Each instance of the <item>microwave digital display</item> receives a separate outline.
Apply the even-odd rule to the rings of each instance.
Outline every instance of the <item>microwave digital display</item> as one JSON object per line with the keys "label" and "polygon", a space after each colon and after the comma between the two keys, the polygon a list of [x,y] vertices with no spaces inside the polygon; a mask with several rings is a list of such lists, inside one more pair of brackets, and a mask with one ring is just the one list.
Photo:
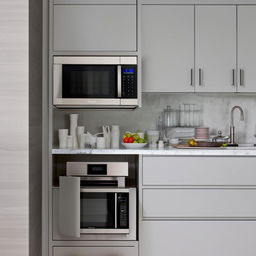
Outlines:
{"label": "microwave digital display", "polygon": [[125,68],[124,70],[123,68],[123,73],[126,74],[134,74],[135,73],[135,69],[133,68]]}

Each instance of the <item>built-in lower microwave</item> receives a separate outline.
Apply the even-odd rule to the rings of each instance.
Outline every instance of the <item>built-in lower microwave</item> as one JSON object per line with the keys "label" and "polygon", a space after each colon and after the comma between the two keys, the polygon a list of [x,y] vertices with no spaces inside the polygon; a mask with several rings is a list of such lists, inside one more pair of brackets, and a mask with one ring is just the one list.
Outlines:
{"label": "built-in lower microwave", "polygon": [[81,187],[81,177],[74,177],[62,176],[60,179],[60,184],[58,200],[59,206],[58,212],[59,226],[59,231],[61,235],[79,238],[90,238],[93,236],[95,240],[102,240],[101,237],[105,236],[104,240],[107,240],[106,236],[110,234],[112,241],[114,236],[116,240],[136,240],[136,188],[102,187],[86,186],[88,187]]}
{"label": "built-in lower microwave", "polygon": [[53,104],[59,108],[135,108],[139,106],[140,92],[138,84],[138,61],[137,56],[56,56],[53,59]]}

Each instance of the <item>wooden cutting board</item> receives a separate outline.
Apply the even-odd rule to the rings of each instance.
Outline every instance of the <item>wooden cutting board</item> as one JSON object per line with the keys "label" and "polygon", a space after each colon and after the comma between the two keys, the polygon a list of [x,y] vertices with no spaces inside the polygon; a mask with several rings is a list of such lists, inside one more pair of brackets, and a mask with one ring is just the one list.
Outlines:
{"label": "wooden cutting board", "polygon": [[173,146],[174,148],[187,149],[194,149],[211,148],[216,148],[220,149],[221,148],[225,148],[220,146],[224,145],[222,144],[224,143],[214,142],[199,142],[198,141],[197,146],[190,146],[187,144],[174,144],[170,146]]}

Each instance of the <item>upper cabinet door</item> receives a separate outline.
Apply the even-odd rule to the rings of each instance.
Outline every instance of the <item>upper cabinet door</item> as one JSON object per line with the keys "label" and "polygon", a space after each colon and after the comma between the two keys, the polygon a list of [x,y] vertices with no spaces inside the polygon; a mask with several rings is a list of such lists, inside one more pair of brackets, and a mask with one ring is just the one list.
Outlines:
{"label": "upper cabinet door", "polygon": [[54,5],[53,22],[53,51],[81,52],[84,51],[137,51],[136,32],[136,5]]}
{"label": "upper cabinet door", "polygon": [[236,6],[227,6],[223,5],[221,6],[215,5],[205,6],[196,6],[195,13],[195,64],[196,92],[236,92],[236,10]]}
{"label": "upper cabinet door", "polygon": [[256,92],[256,82],[255,84],[256,78],[256,32],[255,28],[256,20],[256,5],[252,6],[238,6],[238,66],[238,92]]}
{"label": "upper cabinet door", "polygon": [[164,5],[143,5],[142,8],[142,85],[142,91],[147,92],[194,92],[193,80],[194,64],[194,6]]}

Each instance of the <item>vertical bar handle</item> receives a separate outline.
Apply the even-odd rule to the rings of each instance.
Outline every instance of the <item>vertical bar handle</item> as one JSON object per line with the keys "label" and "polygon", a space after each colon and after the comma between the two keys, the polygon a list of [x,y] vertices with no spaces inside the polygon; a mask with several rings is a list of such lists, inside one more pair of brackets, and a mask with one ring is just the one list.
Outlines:
{"label": "vertical bar handle", "polygon": [[193,69],[191,69],[190,72],[190,86],[193,86]]}
{"label": "vertical bar handle", "polygon": [[115,193],[115,225],[114,223],[116,229],[117,227],[117,193]]}
{"label": "vertical bar handle", "polygon": [[199,68],[199,86],[202,86],[202,70],[203,69]]}
{"label": "vertical bar handle", "polygon": [[244,70],[242,69],[240,69],[240,86],[244,86]]}
{"label": "vertical bar handle", "polygon": [[118,98],[121,98],[122,94],[122,87],[121,72],[121,65],[118,65],[117,68],[117,94]]}
{"label": "vertical bar handle", "polygon": [[232,69],[232,86],[235,86],[235,69]]}

